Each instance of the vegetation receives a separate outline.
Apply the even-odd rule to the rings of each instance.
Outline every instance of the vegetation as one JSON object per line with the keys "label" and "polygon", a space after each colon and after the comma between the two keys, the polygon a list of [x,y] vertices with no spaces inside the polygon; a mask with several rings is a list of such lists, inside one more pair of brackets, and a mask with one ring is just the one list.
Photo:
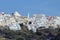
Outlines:
{"label": "vegetation", "polygon": [[4,30],[0,30],[0,37],[1,35],[0,39],[3,40],[3,39],[8,40],[49,40],[47,39],[52,40],[60,40],[59,36],[60,38],[60,28],[52,29],[41,29],[39,30],[38,28],[36,33],[35,33],[31,31],[29,31],[23,27],[22,28],[23,30],[14,31],[5,29]]}

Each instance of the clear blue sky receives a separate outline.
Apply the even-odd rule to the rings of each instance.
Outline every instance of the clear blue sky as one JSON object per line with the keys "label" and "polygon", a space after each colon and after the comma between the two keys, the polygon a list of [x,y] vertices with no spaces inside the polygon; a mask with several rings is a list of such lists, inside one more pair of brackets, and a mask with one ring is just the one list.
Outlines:
{"label": "clear blue sky", "polygon": [[28,13],[29,11],[30,15],[37,13],[40,14],[38,13],[43,13],[44,14],[54,16],[54,15],[57,16],[57,15],[60,16],[60,0],[0,0],[0,12],[13,13],[11,12],[18,11],[21,15],[25,15],[25,17]]}

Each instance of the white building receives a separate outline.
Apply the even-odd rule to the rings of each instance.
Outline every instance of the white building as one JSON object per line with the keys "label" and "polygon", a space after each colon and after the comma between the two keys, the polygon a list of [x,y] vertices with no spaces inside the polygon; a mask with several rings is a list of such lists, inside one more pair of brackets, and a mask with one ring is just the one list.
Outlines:
{"label": "white building", "polygon": [[39,26],[37,27],[45,26],[45,23],[47,20],[46,16],[43,14],[36,14],[34,15],[33,16],[33,23],[35,23]]}
{"label": "white building", "polygon": [[56,16],[53,21],[55,22],[53,23],[57,26],[55,27],[56,29],[58,24],[60,27],[60,17],[58,16]]}
{"label": "white building", "polygon": [[9,26],[10,30],[21,30],[21,28],[19,24],[17,23],[11,23]]}
{"label": "white building", "polygon": [[34,31],[35,33],[37,28],[47,26],[45,24],[46,20],[47,20],[45,15],[43,14],[34,14],[31,20],[32,24],[28,24],[28,29]]}
{"label": "white building", "polygon": [[6,25],[5,16],[4,15],[6,14],[2,13],[0,15],[0,26],[2,26]]}
{"label": "white building", "polygon": [[33,30],[31,31],[36,32],[37,28],[42,27],[49,28],[49,26],[52,26],[53,28],[57,28],[57,25],[60,25],[60,17],[58,16],[53,16],[47,17],[43,14],[34,14],[30,19],[29,15],[29,13],[27,17],[25,17],[21,16],[17,11],[12,15],[8,14],[3,13],[5,12],[0,13],[0,26],[6,26],[4,25],[10,26],[8,27],[12,30],[21,30],[21,28],[19,24],[23,23],[25,27],[26,25],[28,30]]}

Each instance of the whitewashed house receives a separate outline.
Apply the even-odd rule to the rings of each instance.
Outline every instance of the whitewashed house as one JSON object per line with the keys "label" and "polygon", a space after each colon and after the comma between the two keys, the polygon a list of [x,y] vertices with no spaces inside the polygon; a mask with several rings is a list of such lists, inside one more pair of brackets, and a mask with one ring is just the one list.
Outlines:
{"label": "whitewashed house", "polygon": [[9,26],[10,30],[16,30],[14,31],[18,30],[21,30],[21,28],[19,24],[17,23],[11,23]]}
{"label": "whitewashed house", "polygon": [[[46,25],[45,24],[46,20],[47,20],[45,15],[43,14],[34,14],[31,20],[32,23],[30,24],[28,24],[28,29],[34,31],[32,32],[36,32],[37,28],[41,27],[45,27]],[[28,20],[28,22],[29,22],[29,21]]]}

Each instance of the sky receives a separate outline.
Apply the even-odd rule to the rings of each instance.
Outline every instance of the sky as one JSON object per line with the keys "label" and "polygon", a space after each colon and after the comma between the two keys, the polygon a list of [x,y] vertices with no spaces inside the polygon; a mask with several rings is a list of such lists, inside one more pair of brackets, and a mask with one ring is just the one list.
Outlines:
{"label": "sky", "polygon": [[0,0],[0,12],[5,12],[11,14],[16,11],[18,11],[21,15],[26,16],[27,16],[29,12],[30,16],[34,15],[32,14],[44,14],[50,16],[60,16],[60,0]]}

